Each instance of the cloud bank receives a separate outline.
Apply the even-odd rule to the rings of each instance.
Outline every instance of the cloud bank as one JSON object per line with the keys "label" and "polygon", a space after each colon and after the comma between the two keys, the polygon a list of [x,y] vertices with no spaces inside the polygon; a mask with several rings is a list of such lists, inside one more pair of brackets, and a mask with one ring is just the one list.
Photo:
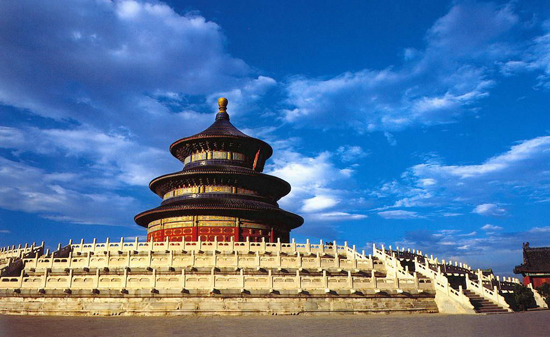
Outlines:
{"label": "cloud bank", "polygon": [[[459,116],[472,109],[481,100],[488,95],[495,82],[491,77],[498,62],[505,62],[518,53],[508,34],[518,23],[519,19],[510,6],[498,6],[492,3],[478,3],[466,2],[457,4],[430,28],[425,37],[426,44],[423,50],[406,49],[403,66],[394,66],[381,70],[366,69],[356,72],[347,72],[332,78],[309,78],[298,76],[289,81],[286,88],[289,108],[284,111],[284,118],[287,122],[323,128],[351,127],[360,132],[381,131],[397,131],[420,125],[434,125],[454,122]],[[339,123],[333,122],[336,117]]]}
{"label": "cloud bank", "polygon": [[544,136],[522,141],[512,147],[504,153],[495,156],[479,164],[465,165],[447,165],[433,160],[420,164],[412,166],[403,173],[400,179],[385,184],[376,191],[373,195],[384,198],[392,196],[398,198],[391,207],[395,208],[404,207],[410,208],[415,207],[437,209],[444,209],[459,206],[473,207],[472,212],[480,215],[493,216],[503,216],[508,213],[506,209],[498,204],[499,199],[505,199],[511,201],[521,198],[532,203],[550,201],[550,136]]}

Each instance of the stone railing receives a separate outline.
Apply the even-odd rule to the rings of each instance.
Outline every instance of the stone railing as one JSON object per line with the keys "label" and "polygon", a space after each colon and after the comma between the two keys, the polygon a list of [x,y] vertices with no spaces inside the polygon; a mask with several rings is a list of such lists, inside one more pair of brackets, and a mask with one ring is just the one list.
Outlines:
{"label": "stone railing", "polygon": [[32,289],[44,292],[48,290],[86,290],[163,289],[208,290],[213,291],[219,289],[262,290],[271,292],[281,290],[291,290],[299,293],[304,291],[321,290],[325,292],[338,291],[349,291],[350,293],[370,291],[376,292],[393,290],[399,292],[406,290],[414,291],[418,289],[431,290],[433,285],[427,280],[390,278],[378,278],[374,276],[368,277],[354,276],[349,271],[346,276],[328,276],[325,270],[322,275],[316,276],[301,273],[298,269],[295,274],[280,274],[274,275],[270,269],[267,273],[260,275],[247,275],[242,269],[237,273],[229,275],[217,272],[216,268],[212,268],[210,274],[188,273],[184,269],[179,273],[166,273],[158,274],[155,268],[151,273],[133,274],[126,269],[121,273],[103,273],[98,269],[95,274],[74,275],[72,270],[63,275],[52,274],[47,270],[41,275],[0,278],[0,289]]}
{"label": "stone railing", "polygon": [[[443,260],[439,264],[437,259],[429,258],[425,256],[426,260],[434,266],[436,266],[443,274],[447,275],[447,274],[464,276],[466,280],[472,283],[475,283],[474,289],[470,289],[468,282],[466,285],[467,289],[474,291],[479,295],[501,306],[510,311],[509,305],[505,302],[503,297],[498,293],[503,292],[513,292],[514,285],[520,283],[519,278],[506,277],[502,277],[492,274],[486,274],[480,269],[473,270],[471,267],[464,263],[460,263],[456,261],[452,262]],[[476,291],[480,285],[487,290],[486,292]],[[494,295],[495,291],[498,296]]]}
{"label": "stone railing", "polygon": [[25,244],[24,246],[20,245],[16,246],[12,246],[0,248],[0,260],[12,258],[19,258],[23,257],[23,255],[27,253],[32,252],[37,248],[44,247],[44,242],[42,242],[40,246],[36,246],[36,243],[32,243],[31,245]]}
{"label": "stone railing", "polygon": [[541,308],[548,309],[548,304],[545,299],[539,292],[538,290],[534,289],[532,283],[530,283],[526,286],[533,292],[535,302],[537,306]]}
{"label": "stone railing", "polygon": [[293,240],[289,243],[281,243],[280,241],[272,243],[266,242],[254,242],[246,241],[242,242],[194,241],[187,241],[175,242],[165,241],[159,242],[135,240],[128,241],[123,238],[119,241],[110,241],[108,237],[105,242],[98,242],[94,239],[93,243],[85,243],[82,239],[80,243],[68,242],[72,249],[73,253],[78,253],[104,251],[114,252],[139,251],[200,251],[209,252],[213,251],[224,252],[248,252],[292,253],[313,254],[317,253],[322,254],[340,254],[350,258],[354,255],[356,259],[366,258],[363,250],[362,255],[356,251],[355,246],[349,247],[346,242],[342,245],[337,245],[335,241],[331,244],[326,244],[321,240],[319,244],[313,244],[308,240],[304,243],[297,243]]}
{"label": "stone railing", "polygon": [[463,304],[471,302],[464,294],[461,285],[457,291],[451,287],[445,275],[460,275],[465,277],[466,288],[480,296],[500,306],[509,311],[512,311],[502,295],[498,291],[511,292],[513,288],[509,286],[514,283],[519,283],[519,279],[515,278],[503,278],[506,282],[500,281],[500,276],[486,275],[479,269],[474,271],[471,267],[464,263],[454,262],[442,260],[440,263],[436,257],[434,260],[433,256],[424,255],[420,252],[402,249],[397,248],[397,252],[393,251],[390,247],[390,251],[382,250],[386,255],[395,256],[399,256],[414,260],[415,264],[415,270],[433,279],[436,287],[447,292]]}
{"label": "stone railing", "polygon": [[431,269],[428,262],[421,264],[416,258],[415,262],[415,271],[417,271],[424,276],[428,277],[434,281],[434,285],[437,290],[443,291],[448,297],[462,305],[473,310],[473,307],[471,303],[469,298],[465,295],[461,285],[458,290],[451,287],[446,276],[439,271],[435,271]]}
{"label": "stone railing", "polygon": [[[352,293],[364,291],[376,292],[385,291],[408,292],[433,290],[432,280],[428,279],[419,279],[417,275],[401,268],[398,260],[390,256],[377,254],[384,259],[377,259],[356,250],[355,246],[319,243],[292,243],[242,242],[140,242],[136,240],[111,242],[107,239],[103,244],[98,242],[74,244],[70,242],[64,248],[59,243],[57,251],[43,255],[28,256],[23,258],[24,268],[19,276],[0,277],[0,289],[35,289],[43,292],[49,289],[57,290],[142,289],[187,289],[210,290],[216,289],[277,290],[290,290],[299,292],[311,290],[330,292],[344,290]],[[387,270],[393,271],[388,275]]]}
{"label": "stone railing", "polygon": [[401,264],[398,258],[390,252],[386,250],[383,245],[380,250],[373,244],[373,255],[381,261],[382,261],[386,269],[390,275],[396,275],[403,278],[414,278],[414,273],[409,273],[408,267],[404,268]]}
{"label": "stone railing", "polygon": [[516,284],[521,284],[521,283],[518,278],[506,277],[501,277],[497,275],[495,279],[496,280],[491,280],[491,285],[496,285],[499,291],[502,292],[506,293],[510,293],[514,292],[514,288]]}
{"label": "stone railing", "polygon": [[[373,243],[373,256],[377,258],[383,265],[387,272],[387,277],[393,277],[397,279],[412,280],[417,283],[419,279],[417,271],[409,272],[408,267],[403,268],[400,262],[394,255],[388,254],[383,245],[380,250]],[[435,284],[432,279],[431,283]]]}
{"label": "stone railing", "polygon": [[403,259],[412,261],[416,258],[423,263],[425,259],[429,263],[431,268],[435,270],[439,266],[441,270],[444,274],[462,275],[469,274],[470,279],[477,280],[478,277],[484,281],[484,285],[491,289],[492,289],[495,282],[502,283],[496,286],[500,289],[503,288],[504,292],[508,290],[510,284],[522,283],[518,278],[506,277],[501,277],[497,275],[490,274],[488,275],[484,274],[480,269],[475,270],[465,263],[454,261],[447,261],[443,259],[440,261],[432,255],[428,256],[427,254],[423,255],[421,251],[396,247],[393,251],[389,245],[389,252],[393,252],[394,255],[400,259]]}
{"label": "stone railing", "polygon": [[34,244],[30,247],[26,246],[22,249],[18,249],[17,256],[14,256],[7,258],[0,259],[0,277],[18,275],[24,267],[23,259],[30,258],[36,258],[44,253],[44,245],[36,246]]}
{"label": "stone railing", "polygon": [[329,256],[318,253],[303,254],[298,251],[294,254],[280,252],[272,253],[261,253],[257,251],[251,254],[237,251],[232,253],[215,251],[213,250],[209,252],[192,250],[184,252],[175,250],[163,251],[148,251],[133,251],[119,252],[101,251],[81,253],[72,251],[67,258],[58,258],[47,256],[23,259],[26,271],[32,270],[41,271],[47,269],[56,270],[94,268],[157,268],[164,267],[183,268],[187,267],[196,268],[221,268],[290,269],[328,270],[328,269],[360,271],[376,269],[372,258],[355,259],[355,255],[349,254],[349,258],[342,258],[338,255]]}
{"label": "stone railing", "polygon": [[[420,263],[418,257],[413,255],[412,257],[414,262],[415,268],[414,276],[419,273],[432,280],[435,289],[441,291],[454,301],[473,310],[473,307],[468,297],[463,293],[462,289],[456,290],[452,288],[444,274],[437,270],[433,270],[430,266],[428,259],[424,259],[424,263]],[[408,273],[408,271],[403,268],[395,252],[391,250],[387,251],[383,245],[379,250],[374,243],[373,246],[373,255],[384,261],[387,261],[386,266],[389,270],[393,270],[397,273]]]}
{"label": "stone railing", "polygon": [[477,282],[471,281],[467,273],[465,278],[466,284],[466,289],[467,289],[486,299],[487,299],[501,307],[502,307],[510,312],[513,312],[509,305],[505,300],[503,296],[499,292],[497,286],[494,286],[492,290],[485,287],[481,278],[479,278]]}

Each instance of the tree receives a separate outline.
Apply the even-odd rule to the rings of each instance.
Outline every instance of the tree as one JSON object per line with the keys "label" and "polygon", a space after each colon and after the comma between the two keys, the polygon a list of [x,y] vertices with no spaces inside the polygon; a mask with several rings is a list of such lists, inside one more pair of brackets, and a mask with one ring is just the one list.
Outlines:
{"label": "tree", "polygon": [[543,283],[542,285],[536,288],[536,289],[539,293],[544,299],[546,303],[550,306],[550,285],[547,283]]}
{"label": "tree", "polygon": [[531,306],[534,301],[534,295],[531,289],[521,284],[516,284],[514,287],[514,299],[517,305],[518,309],[518,310],[523,311],[527,310],[528,307]]}

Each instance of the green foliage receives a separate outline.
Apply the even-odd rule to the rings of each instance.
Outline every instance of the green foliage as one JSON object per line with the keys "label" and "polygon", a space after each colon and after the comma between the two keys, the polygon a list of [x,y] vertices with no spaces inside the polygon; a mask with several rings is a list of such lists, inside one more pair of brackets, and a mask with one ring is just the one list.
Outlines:
{"label": "green foliage", "polygon": [[517,306],[515,310],[525,311],[528,307],[533,305],[534,301],[534,296],[533,291],[529,288],[521,284],[516,284],[514,287],[514,300]]}
{"label": "green foliage", "polygon": [[550,306],[550,284],[546,283],[543,283],[542,285],[536,288],[536,289],[539,293],[544,299],[546,303]]}

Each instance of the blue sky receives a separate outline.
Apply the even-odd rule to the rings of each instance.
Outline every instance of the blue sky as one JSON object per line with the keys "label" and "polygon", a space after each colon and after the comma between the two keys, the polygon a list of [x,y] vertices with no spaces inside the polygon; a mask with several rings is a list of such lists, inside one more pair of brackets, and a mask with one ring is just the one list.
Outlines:
{"label": "blue sky", "polygon": [[32,1],[0,2],[0,182],[0,246],[44,240],[52,246],[67,239],[144,236],[146,231],[132,222],[134,215],[161,202],[146,186],[156,176],[181,169],[181,164],[168,153],[168,146],[177,139],[201,131],[213,122],[217,97],[227,96],[232,122],[244,132],[268,141],[276,150],[265,171],[288,180],[294,189],[279,205],[304,217],[307,222],[292,234],[297,240],[337,240],[367,248],[372,242],[412,247],[446,258],[468,262],[475,267],[493,267],[498,273],[509,275],[514,265],[521,263],[521,242],[529,241],[533,246],[550,244],[550,5],[545,1],[476,2],[472,1],[418,1],[414,6],[404,1],[240,1],[135,2],[131,1],[75,1],[71,3]]}

